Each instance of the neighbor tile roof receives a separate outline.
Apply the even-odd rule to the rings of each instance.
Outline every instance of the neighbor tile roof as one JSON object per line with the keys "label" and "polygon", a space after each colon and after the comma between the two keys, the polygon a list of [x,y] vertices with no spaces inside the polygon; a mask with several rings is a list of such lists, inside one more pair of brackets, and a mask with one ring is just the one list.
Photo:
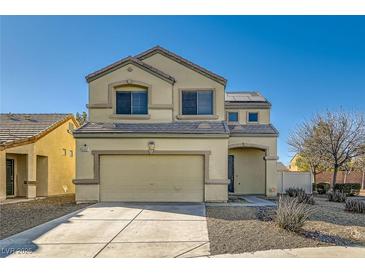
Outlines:
{"label": "neighbor tile roof", "polygon": [[94,133],[141,133],[164,134],[229,134],[229,131],[227,125],[224,121],[215,122],[209,121],[203,121],[199,122],[182,122],[160,123],[94,123],[90,122],[84,125],[78,129],[74,131],[74,135]]}
{"label": "neighbor tile roof", "polygon": [[25,140],[36,136],[48,130],[57,123],[68,119],[74,115],[71,114],[0,114],[0,145],[6,145],[13,142]]}
{"label": "neighbor tile roof", "polygon": [[273,135],[277,136],[278,132],[274,126],[270,124],[249,124],[247,125],[228,125],[230,132],[231,135]]}

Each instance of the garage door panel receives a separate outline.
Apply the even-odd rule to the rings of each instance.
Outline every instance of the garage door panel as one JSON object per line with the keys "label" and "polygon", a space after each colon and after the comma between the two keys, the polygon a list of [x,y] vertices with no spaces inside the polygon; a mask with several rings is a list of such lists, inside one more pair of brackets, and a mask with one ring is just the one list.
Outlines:
{"label": "garage door panel", "polygon": [[184,202],[199,202],[203,201],[203,192],[204,188],[203,184],[204,176],[203,156],[193,155],[106,155],[100,157],[100,201],[129,201]]}

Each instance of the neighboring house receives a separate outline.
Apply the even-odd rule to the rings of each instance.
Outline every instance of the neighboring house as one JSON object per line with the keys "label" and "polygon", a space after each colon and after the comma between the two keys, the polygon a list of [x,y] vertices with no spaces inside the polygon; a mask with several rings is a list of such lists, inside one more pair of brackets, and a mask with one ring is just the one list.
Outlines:
{"label": "neighboring house", "polygon": [[279,160],[277,163],[277,171],[280,172],[288,172],[290,171],[288,167],[281,162]]}
{"label": "neighboring house", "polygon": [[74,193],[74,187],[72,180],[75,175],[75,141],[72,135],[72,131],[78,126],[73,114],[10,114],[0,114],[0,199],[23,196],[30,198],[37,196],[43,196],[58,195],[68,193]]}
{"label": "neighboring house", "polygon": [[300,170],[297,164],[297,160],[298,160],[300,156],[297,154],[295,154],[290,161],[289,166],[289,170],[292,171],[300,171]]}
{"label": "neighboring house", "polygon": [[228,191],[243,194],[258,194],[272,196],[277,195],[277,131],[270,123],[270,112],[271,104],[257,92],[245,92],[225,93],[226,79],[195,64],[167,50],[158,46],[133,57],[127,57],[85,77],[89,86],[89,122],[75,131],[76,145],[76,198],[78,202],[93,201],[131,201],[188,202],[225,202],[228,198]]}

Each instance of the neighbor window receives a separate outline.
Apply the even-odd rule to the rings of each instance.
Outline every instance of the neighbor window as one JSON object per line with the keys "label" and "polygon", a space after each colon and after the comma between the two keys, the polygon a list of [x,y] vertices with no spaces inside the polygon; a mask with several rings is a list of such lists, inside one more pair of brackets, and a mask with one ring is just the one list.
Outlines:
{"label": "neighbor window", "polygon": [[147,111],[148,99],[147,91],[135,91],[131,92],[127,91],[122,91],[124,92],[117,92],[116,95],[116,114],[127,114],[125,115],[132,114],[138,115],[141,114],[147,114],[148,110]]}
{"label": "neighbor window", "polygon": [[212,115],[213,113],[213,91],[209,90],[210,91],[182,91],[182,114],[185,115]]}
{"label": "neighbor window", "polygon": [[238,112],[229,112],[228,115],[228,121],[231,122],[238,122]]}
{"label": "neighbor window", "polygon": [[249,112],[248,115],[248,122],[254,122],[252,123],[257,122],[258,122],[258,113],[256,112]]}

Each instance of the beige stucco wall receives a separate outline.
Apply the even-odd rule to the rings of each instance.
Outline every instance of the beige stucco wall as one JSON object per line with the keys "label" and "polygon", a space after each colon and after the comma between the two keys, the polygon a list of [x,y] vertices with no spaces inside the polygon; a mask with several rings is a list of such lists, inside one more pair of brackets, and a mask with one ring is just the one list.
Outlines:
{"label": "beige stucco wall", "polygon": [[228,113],[231,112],[238,112],[238,123],[241,124],[251,124],[249,123],[248,122],[248,113],[250,112],[254,112],[258,113],[258,123],[261,124],[270,124],[270,109],[232,109],[226,108],[226,119],[229,125],[230,124],[237,124],[237,122],[229,122],[228,119]]}
{"label": "beige stucco wall", "polygon": [[[68,193],[74,193],[75,187],[72,181],[75,176],[75,141],[72,135],[68,131],[70,122],[75,126],[74,122],[70,119],[49,133],[38,140],[34,143],[13,147],[0,151],[1,155],[0,160],[1,165],[5,165],[5,158],[14,159],[16,194],[18,196],[25,196],[27,187],[24,181],[37,181],[37,155],[43,156],[47,157],[48,165],[48,195],[56,195]],[[2,171],[0,176],[1,182],[0,197],[6,197],[6,170],[0,166]],[[67,151],[65,156],[64,149]],[[66,193],[63,188],[67,189]]]}
{"label": "beige stucco wall", "polygon": [[89,106],[108,103],[109,87],[116,85],[112,90],[114,91],[124,89],[116,83],[120,83],[126,81],[143,85],[149,89],[149,107],[148,111],[149,117],[142,119],[129,119],[121,116],[115,115],[115,93],[111,92],[112,108],[105,107],[103,108],[89,108],[89,119],[93,122],[131,122],[135,123],[142,122],[170,122],[177,119],[184,119],[178,115],[181,114],[180,105],[180,95],[181,89],[212,89],[214,93],[213,120],[225,120],[224,105],[224,86],[211,79],[159,54],[156,54],[143,61],[167,73],[175,78],[176,82],[172,84],[132,64],[128,64],[101,77],[94,80],[89,83]]}
{"label": "beige stucco wall", "polygon": [[[94,159],[91,152],[101,150],[148,150],[148,142],[155,141],[155,151],[210,151],[209,160],[208,173],[209,179],[223,181],[226,183],[222,186],[217,186],[205,185],[205,196],[206,201],[212,200],[217,201],[226,201],[228,197],[226,181],[227,181],[227,161],[228,149],[227,151],[228,141],[227,137],[223,139],[191,138],[190,139],[184,138],[110,138],[106,139],[102,138],[97,139],[85,138],[76,139],[76,153],[77,157],[76,170],[76,179],[92,179],[94,176]],[[76,197],[77,201],[95,200],[95,196],[99,198],[99,187],[87,185],[77,185]],[[85,144],[89,152],[82,152],[85,148]],[[115,176],[118,177],[118,170],[115,170]]]}
{"label": "beige stucco wall", "polygon": [[228,154],[234,156],[234,192],[238,194],[265,194],[266,188],[265,160],[264,159],[265,155],[265,151],[253,148],[237,148],[229,150]]}
{"label": "beige stucco wall", "polygon": [[277,153],[277,137],[245,137],[241,137],[229,137],[229,147],[232,148],[236,147],[237,148],[254,148],[258,149],[265,150],[265,158],[266,180],[266,196],[277,196],[277,158],[278,160]]}
{"label": "beige stucco wall", "polygon": [[173,89],[174,91],[173,101],[174,107],[174,117],[181,114],[179,98],[179,90],[184,89],[214,89],[215,95],[215,113],[218,117],[217,120],[225,120],[224,105],[224,97],[225,93],[223,85],[201,74],[194,71],[189,68],[174,61],[160,54],[155,54],[143,60],[143,62],[147,63],[167,73],[175,78],[176,82]]}
{"label": "beige stucco wall", "polygon": [[[48,195],[56,195],[68,193],[74,193],[75,189],[74,185],[72,181],[75,175],[75,141],[71,133],[68,132],[69,127],[69,123],[73,123],[72,120],[69,120],[36,142],[35,147],[35,155],[48,156]],[[66,150],[66,156],[64,151],[64,150]],[[74,126],[76,128],[75,123]]]}

